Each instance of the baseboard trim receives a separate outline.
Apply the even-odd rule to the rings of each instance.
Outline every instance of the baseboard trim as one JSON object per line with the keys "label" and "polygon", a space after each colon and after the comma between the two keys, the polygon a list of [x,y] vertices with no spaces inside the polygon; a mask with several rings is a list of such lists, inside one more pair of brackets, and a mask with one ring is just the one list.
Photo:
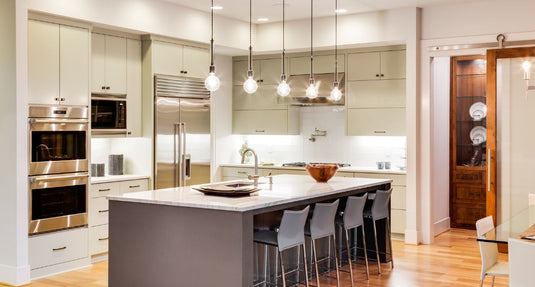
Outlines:
{"label": "baseboard trim", "polygon": [[434,223],[433,226],[434,236],[435,236],[448,230],[451,228],[450,225],[450,217],[446,217]]}
{"label": "baseboard trim", "polygon": [[64,273],[84,268],[87,268],[91,266],[91,260],[88,256],[83,258],[79,259],[54,265],[44,267],[31,270],[30,277],[31,275],[31,280],[35,280],[47,277]]}
{"label": "baseboard trim", "polygon": [[16,267],[4,265],[0,265],[0,286],[24,286],[30,284],[30,266],[28,265]]}
{"label": "baseboard trim", "polygon": [[405,243],[410,244],[414,244],[416,245],[420,243],[419,240],[418,231],[416,230],[412,230],[406,229],[405,232]]}

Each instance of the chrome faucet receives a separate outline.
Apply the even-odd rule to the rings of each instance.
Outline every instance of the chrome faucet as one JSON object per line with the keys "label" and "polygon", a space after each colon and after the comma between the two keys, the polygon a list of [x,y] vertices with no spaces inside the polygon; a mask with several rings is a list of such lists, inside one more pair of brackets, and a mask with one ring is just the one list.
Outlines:
{"label": "chrome faucet", "polygon": [[254,185],[255,187],[258,186],[258,180],[259,176],[258,171],[258,157],[256,153],[253,149],[249,148],[247,148],[242,154],[241,163],[244,164],[246,152],[252,152],[254,156],[254,175],[248,175],[248,179],[254,181]]}

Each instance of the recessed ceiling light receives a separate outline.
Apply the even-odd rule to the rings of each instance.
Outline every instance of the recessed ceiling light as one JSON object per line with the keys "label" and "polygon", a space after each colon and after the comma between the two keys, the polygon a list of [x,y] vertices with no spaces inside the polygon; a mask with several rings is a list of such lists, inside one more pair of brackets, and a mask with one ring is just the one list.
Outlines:
{"label": "recessed ceiling light", "polygon": [[221,10],[224,8],[221,6],[215,6],[211,7],[213,10]]}
{"label": "recessed ceiling light", "polygon": [[342,13],[346,13],[347,11],[347,9],[339,9],[335,10],[335,12],[341,14]]}
{"label": "recessed ceiling light", "polygon": [[260,22],[266,22],[270,20],[267,18],[258,18],[257,20]]}

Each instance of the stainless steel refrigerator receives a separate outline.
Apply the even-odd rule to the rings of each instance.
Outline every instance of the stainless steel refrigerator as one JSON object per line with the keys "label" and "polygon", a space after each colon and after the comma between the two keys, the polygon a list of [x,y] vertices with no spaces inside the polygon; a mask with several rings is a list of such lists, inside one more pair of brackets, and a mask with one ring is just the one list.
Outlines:
{"label": "stainless steel refrigerator", "polygon": [[156,189],[184,186],[188,185],[187,181],[191,178],[191,161],[197,161],[196,156],[210,159],[210,92],[205,89],[203,80],[190,78],[155,75],[155,106],[154,119],[155,130],[154,143],[155,149],[154,160],[155,172],[154,176]]}

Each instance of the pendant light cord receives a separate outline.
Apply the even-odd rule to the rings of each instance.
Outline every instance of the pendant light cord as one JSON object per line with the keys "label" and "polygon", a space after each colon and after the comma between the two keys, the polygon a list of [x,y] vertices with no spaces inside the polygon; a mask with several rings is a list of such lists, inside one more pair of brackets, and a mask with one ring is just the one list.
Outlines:
{"label": "pendant light cord", "polygon": [[249,6],[250,14],[250,21],[249,25],[250,31],[250,38],[249,55],[249,71],[252,71],[252,0],[250,0],[250,8]]}
{"label": "pendant light cord", "polygon": [[310,57],[311,58],[310,65],[310,76],[311,82],[313,79],[313,0],[311,0],[311,40]]}
{"label": "pendant light cord", "polygon": [[213,2],[215,1],[211,0],[211,66],[214,66],[214,52],[213,54],[214,47],[213,30],[214,30],[213,26],[214,20],[214,16],[213,12],[214,8]]}
{"label": "pendant light cord", "polygon": [[282,75],[285,75],[285,0],[283,0],[283,19],[282,23],[283,27],[282,36],[283,36],[282,43],[283,48],[282,55]]}
{"label": "pendant light cord", "polygon": [[337,46],[338,34],[337,36],[338,31],[337,26],[338,28],[338,0],[335,0],[335,81],[334,81],[337,85],[338,81],[338,51]]}

